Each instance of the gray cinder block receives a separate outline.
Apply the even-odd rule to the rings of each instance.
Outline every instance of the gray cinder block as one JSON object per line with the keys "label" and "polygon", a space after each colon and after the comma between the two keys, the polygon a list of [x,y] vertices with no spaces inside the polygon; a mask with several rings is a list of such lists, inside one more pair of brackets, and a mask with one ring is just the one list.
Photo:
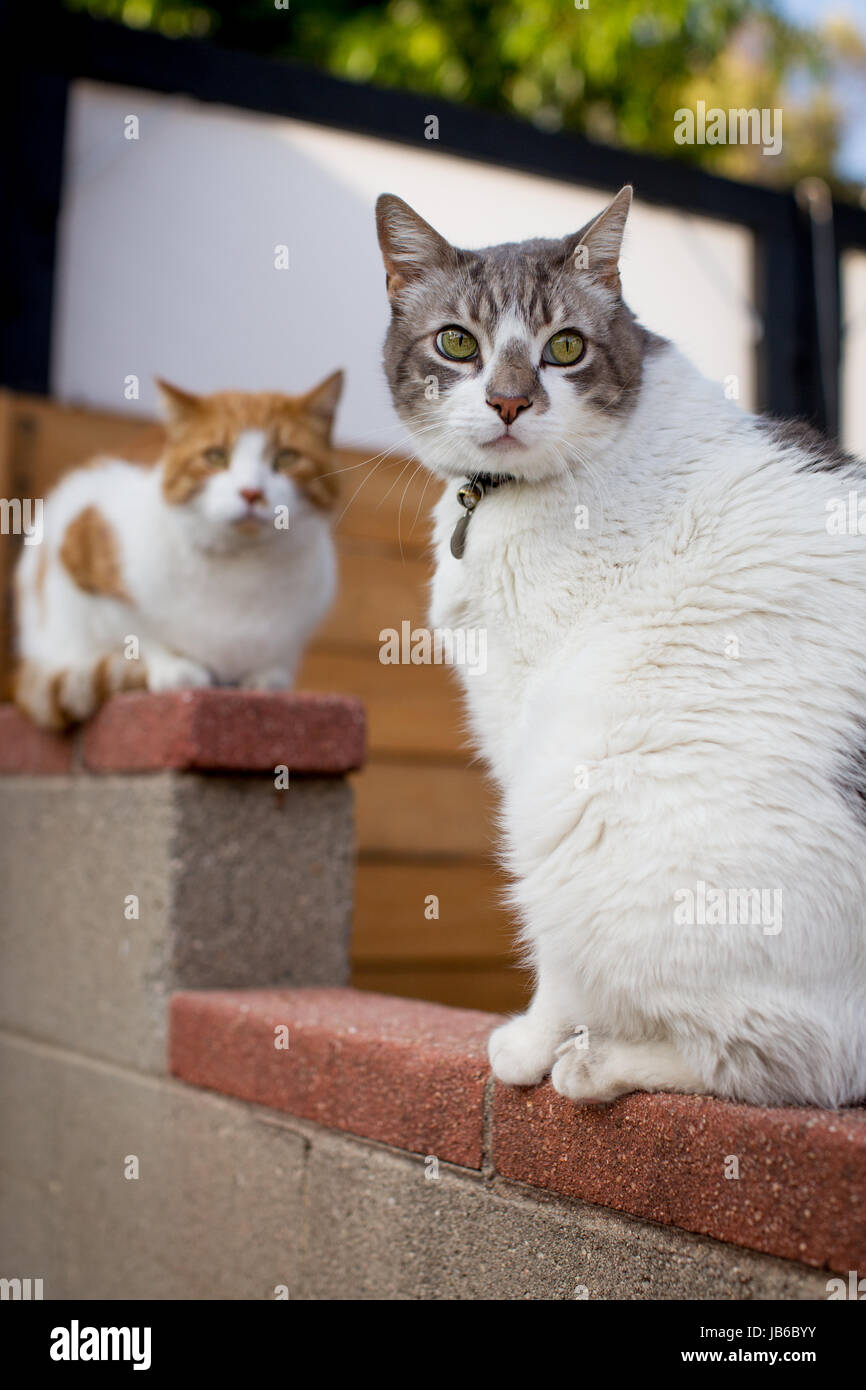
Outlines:
{"label": "gray cinder block", "polygon": [[168,995],[178,988],[337,985],[348,982],[354,865],[352,792],[344,778],[297,778],[279,792],[270,776],[169,771],[142,775],[7,776],[0,778],[0,960],[0,1028],[149,1071],[164,1071]]}

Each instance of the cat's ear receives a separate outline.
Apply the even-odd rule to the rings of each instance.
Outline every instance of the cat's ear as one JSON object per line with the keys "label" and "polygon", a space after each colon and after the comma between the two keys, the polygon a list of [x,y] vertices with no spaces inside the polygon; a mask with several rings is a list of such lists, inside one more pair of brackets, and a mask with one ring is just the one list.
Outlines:
{"label": "cat's ear", "polygon": [[200,397],[175,386],[160,378],[154,378],[162,402],[164,415],[169,424],[178,424],[187,420],[199,410],[201,403]]}
{"label": "cat's ear", "polygon": [[404,201],[393,194],[381,194],[376,203],[376,219],[378,238],[386,270],[386,286],[389,298],[393,299],[409,283],[434,267],[452,264],[456,258],[454,248]]}
{"label": "cat's ear", "polygon": [[342,392],[344,381],[344,372],[338,369],[305,395],[301,402],[305,413],[313,424],[330,437],[336,408]]}
{"label": "cat's ear", "polygon": [[633,191],[631,185],[626,185],[617,194],[605,210],[570,239],[569,255],[573,258],[575,267],[588,271],[590,275],[615,293],[620,294],[621,286],[618,265],[626,221],[631,206]]}

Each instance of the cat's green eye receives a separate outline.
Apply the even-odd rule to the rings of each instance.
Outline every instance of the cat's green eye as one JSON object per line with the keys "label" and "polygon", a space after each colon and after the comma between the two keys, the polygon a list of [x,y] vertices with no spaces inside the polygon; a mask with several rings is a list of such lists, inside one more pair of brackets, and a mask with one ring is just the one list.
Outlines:
{"label": "cat's green eye", "polygon": [[438,333],[435,342],[440,353],[447,358],[460,361],[470,360],[477,355],[478,349],[477,340],[465,330],[458,326],[449,326]]}
{"label": "cat's green eye", "polygon": [[298,450],[290,448],[282,448],[277,451],[274,457],[273,466],[275,470],[284,470],[290,468],[296,464],[301,456]]}
{"label": "cat's green eye", "polygon": [[220,447],[214,446],[205,450],[204,456],[206,461],[211,467],[218,468],[224,468],[228,466],[229,462],[229,457],[227,449]]}
{"label": "cat's green eye", "polygon": [[560,366],[572,365],[579,361],[585,352],[585,344],[582,338],[575,330],[567,329],[554,334],[545,346],[542,355],[543,361]]}

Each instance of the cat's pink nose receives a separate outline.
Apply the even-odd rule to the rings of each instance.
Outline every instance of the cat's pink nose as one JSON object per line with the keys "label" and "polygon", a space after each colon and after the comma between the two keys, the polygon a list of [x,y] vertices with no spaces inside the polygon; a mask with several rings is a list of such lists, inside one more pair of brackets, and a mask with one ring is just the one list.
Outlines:
{"label": "cat's pink nose", "polygon": [[487,398],[487,404],[497,412],[505,425],[510,426],[521,411],[528,409],[532,403],[526,396],[516,397],[508,397],[496,395]]}
{"label": "cat's pink nose", "polygon": [[262,489],[244,488],[239,490],[240,496],[250,505],[263,500],[264,495]]}

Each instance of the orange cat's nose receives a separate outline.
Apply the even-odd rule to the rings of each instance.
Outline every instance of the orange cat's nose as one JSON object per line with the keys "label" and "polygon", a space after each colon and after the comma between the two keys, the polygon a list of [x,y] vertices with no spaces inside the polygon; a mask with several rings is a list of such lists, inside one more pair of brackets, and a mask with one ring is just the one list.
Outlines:
{"label": "orange cat's nose", "polygon": [[264,495],[262,489],[247,488],[239,490],[241,497],[250,505],[263,500]]}

